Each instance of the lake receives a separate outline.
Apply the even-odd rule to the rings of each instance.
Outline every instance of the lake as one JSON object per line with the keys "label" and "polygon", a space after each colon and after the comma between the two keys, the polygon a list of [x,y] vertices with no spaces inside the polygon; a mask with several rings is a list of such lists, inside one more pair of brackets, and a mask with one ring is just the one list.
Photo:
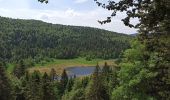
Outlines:
{"label": "lake", "polygon": [[75,66],[77,67],[70,67],[66,68],[66,71],[70,72],[68,74],[69,77],[73,77],[75,74],[76,76],[77,77],[89,75],[93,73],[95,69],[95,66],[91,66],[85,67]]}

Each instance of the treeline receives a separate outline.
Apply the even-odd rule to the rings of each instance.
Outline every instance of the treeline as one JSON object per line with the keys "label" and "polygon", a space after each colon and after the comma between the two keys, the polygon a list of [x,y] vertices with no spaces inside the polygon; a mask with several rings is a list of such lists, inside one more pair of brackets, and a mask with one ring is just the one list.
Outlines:
{"label": "treeline", "polygon": [[41,21],[33,20],[27,20],[15,19],[0,17],[0,61],[9,62],[18,61],[21,59],[31,60],[35,62],[39,62],[41,60],[45,58],[62,58],[66,59],[78,57],[80,56],[87,57],[87,61],[93,58],[102,58],[104,59],[115,58],[119,57],[120,53],[129,47],[129,41],[132,37],[124,34],[120,34],[113,32],[108,31],[94,28],[85,27],[73,26],[69,26],[54,24],[46,23]]}
{"label": "treeline", "polygon": [[[62,76],[57,75],[54,69],[51,69],[51,71],[49,74],[45,73],[44,74],[39,72],[40,71],[34,71],[33,73],[29,73],[25,70],[22,69],[24,66],[21,61],[20,63],[16,69],[17,69],[17,71],[13,71],[13,75],[11,77],[7,77],[7,75],[4,69],[4,67],[0,66],[1,75],[0,80],[0,86],[1,84],[0,91],[0,100],[110,100],[111,96],[111,92],[118,84],[118,82],[116,76],[116,67],[112,68],[105,63],[105,64],[102,68],[102,69],[97,65],[94,72],[91,76],[81,77],[83,78],[70,77],[68,76],[66,71],[64,69],[61,75]],[[20,72],[24,72],[24,74],[20,74]]]}
{"label": "treeline", "polygon": [[140,41],[134,40],[131,45],[131,48],[125,51],[121,60],[117,62],[118,66],[109,67],[106,62],[101,69],[97,64],[93,74],[89,76],[80,78],[73,77],[69,79],[69,77],[64,69],[61,76],[57,75],[54,69],[51,69],[51,72],[49,74],[45,73],[44,74],[37,71],[35,71],[32,73],[28,73],[25,68],[22,59],[15,67],[12,74],[8,75],[5,70],[2,63],[0,69],[0,100],[170,100],[170,72],[168,60],[168,57],[165,58],[158,56],[158,52],[145,51],[146,46],[140,43]]}
{"label": "treeline", "polygon": [[[18,74],[20,78],[13,77],[11,76],[7,76],[4,67],[0,67],[0,100],[9,100],[13,98],[23,98],[17,100],[24,100],[28,95],[29,100],[46,100],[48,98],[46,96],[50,96],[48,99],[52,99],[54,93],[57,93],[59,98],[57,99],[68,100],[130,100],[170,100],[170,51],[170,34],[169,36],[170,29],[170,9],[169,0],[137,0],[139,1],[131,0],[126,0],[116,3],[110,0],[108,5],[102,4],[96,0],[95,0],[98,5],[113,11],[112,16],[116,15],[116,11],[127,12],[127,17],[123,20],[124,24],[130,27],[139,27],[139,35],[136,40],[132,41],[131,48],[127,49],[123,54],[121,60],[119,61],[117,69],[111,71],[104,71],[105,68],[101,71],[97,65],[95,71],[92,76],[81,80],[76,78],[73,82],[69,82],[69,78],[65,77],[67,72],[63,72],[62,76],[60,81],[56,81],[59,85],[55,86],[61,89],[52,88],[57,92],[52,92],[51,85],[47,74],[41,75],[36,71],[32,74],[23,74],[26,75],[22,77],[23,73]],[[130,23],[130,18],[134,18],[138,17],[140,22],[134,26]],[[110,16],[106,21],[100,22],[101,23],[111,22]],[[17,69],[19,70],[23,69],[22,66],[22,61]],[[21,81],[26,80],[25,76],[28,76],[29,81]],[[25,92],[28,94],[25,97]],[[62,92],[58,91],[62,89]],[[28,85],[29,88],[25,87]],[[74,85],[67,85],[72,84]]]}

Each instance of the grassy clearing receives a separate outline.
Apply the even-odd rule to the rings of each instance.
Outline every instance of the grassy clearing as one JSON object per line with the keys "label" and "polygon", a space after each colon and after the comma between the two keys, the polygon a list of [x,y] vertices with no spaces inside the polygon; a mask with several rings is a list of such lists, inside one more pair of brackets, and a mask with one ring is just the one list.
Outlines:
{"label": "grassy clearing", "polygon": [[14,64],[12,64],[8,63],[7,66],[7,72],[10,73],[12,72],[14,68]]}
{"label": "grassy clearing", "polygon": [[101,66],[103,66],[106,61],[108,64],[109,65],[115,65],[114,60],[108,60],[98,59],[94,59],[90,61],[88,61],[84,58],[76,58],[74,59],[55,59],[54,61],[50,62],[48,62],[42,66],[43,65],[38,64],[34,65],[36,66],[28,69],[30,71],[28,72],[33,72],[34,70],[38,70],[42,73],[46,72],[49,73],[52,67],[53,68],[54,68],[58,74],[62,74],[60,73],[62,72],[64,68],[76,66],[84,67],[91,66],[95,66],[97,63]]}

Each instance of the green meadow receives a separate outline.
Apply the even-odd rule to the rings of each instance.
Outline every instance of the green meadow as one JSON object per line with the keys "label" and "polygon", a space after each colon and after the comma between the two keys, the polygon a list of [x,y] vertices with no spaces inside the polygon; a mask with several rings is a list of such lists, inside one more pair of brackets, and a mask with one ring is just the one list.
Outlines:
{"label": "green meadow", "polygon": [[76,58],[74,59],[55,59],[52,61],[46,63],[42,65],[43,64],[35,64],[35,66],[30,68],[28,68],[29,73],[30,72],[33,72],[34,70],[38,70],[42,73],[46,72],[49,73],[52,67],[53,68],[55,69],[57,73],[61,74],[61,73],[64,68],[76,66],[81,67],[96,66],[98,64],[101,66],[103,66],[106,61],[108,65],[115,65],[114,60],[109,60],[97,59],[93,59],[90,61],[88,61],[84,58]]}

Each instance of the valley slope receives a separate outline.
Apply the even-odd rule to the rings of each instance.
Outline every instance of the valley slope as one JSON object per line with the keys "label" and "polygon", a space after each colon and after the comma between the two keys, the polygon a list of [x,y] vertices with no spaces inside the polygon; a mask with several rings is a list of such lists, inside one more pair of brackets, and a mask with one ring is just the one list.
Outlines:
{"label": "valley slope", "polygon": [[127,35],[95,28],[75,26],[71,26],[55,24],[48,23],[36,20],[31,20],[15,19],[0,17],[0,61],[7,62],[16,62],[20,60],[24,60],[37,63],[41,61],[42,60],[51,58],[58,59],[67,59],[79,57],[86,57],[87,60],[94,58],[111,59],[119,57],[120,53],[129,47],[129,42],[132,37]]}

